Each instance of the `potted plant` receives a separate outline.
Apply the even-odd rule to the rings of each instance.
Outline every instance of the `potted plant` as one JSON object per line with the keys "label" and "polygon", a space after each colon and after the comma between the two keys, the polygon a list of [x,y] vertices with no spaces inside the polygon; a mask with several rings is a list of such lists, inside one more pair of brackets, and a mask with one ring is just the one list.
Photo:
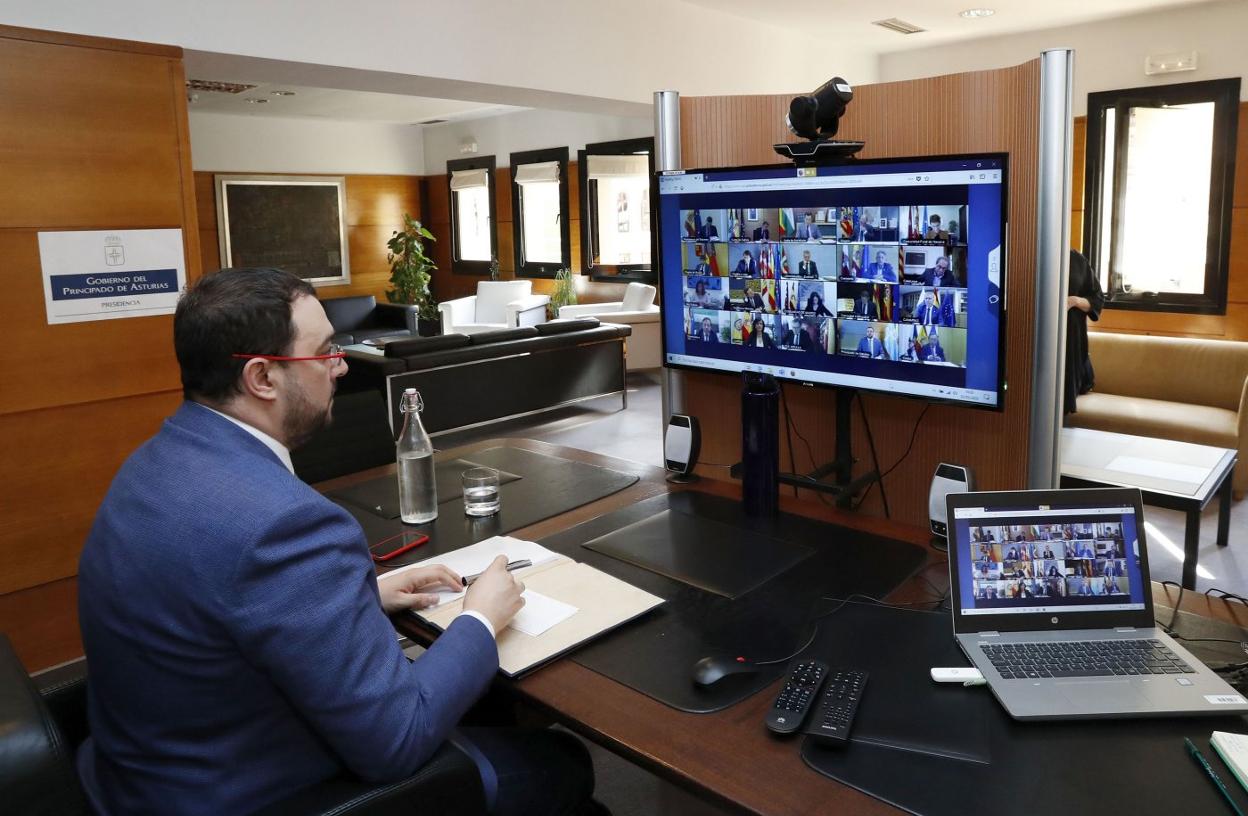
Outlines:
{"label": "potted plant", "polygon": [[573,273],[569,268],[562,268],[555,275],[555,287],[548,305],[549,318],[553,320],[559,317],[559,311],[562,306],[576,304],[577,300],[574,284]]}
{"label": "potted plant", "polygon": [[393,288],[387,291],[386,295],[389,302],[418,306],[418,332],[422,337],[439,334],[439,326],[437,305],[431,293],[431,274],[437,267],[425,253],[423,240],[437,241],[434,235],[405,212],[403,230],[393,232],[387,243],[388,250],[387,261],[392,269],[389,281]]}

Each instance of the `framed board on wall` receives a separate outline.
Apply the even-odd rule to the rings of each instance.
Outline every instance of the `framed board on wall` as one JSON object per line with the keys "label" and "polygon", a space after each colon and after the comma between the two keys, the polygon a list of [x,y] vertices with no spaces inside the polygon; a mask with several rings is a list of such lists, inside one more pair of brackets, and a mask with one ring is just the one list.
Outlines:
{"label": "framed board on wall", "polygon": [[317,286],[350,283],[350,274],[345,217],[345,177],[258,175],[216,175],[215,179],[221,263],[223,267],[274,267],[287,270]]}

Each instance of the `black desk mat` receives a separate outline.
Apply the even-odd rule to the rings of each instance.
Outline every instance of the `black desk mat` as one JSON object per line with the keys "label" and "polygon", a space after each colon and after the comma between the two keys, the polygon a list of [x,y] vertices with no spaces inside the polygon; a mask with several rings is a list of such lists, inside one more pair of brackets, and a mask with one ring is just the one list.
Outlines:
{"label": "black desk mat", "polygon": [[[500,446],[472,453],[466,458],[473,463],[520,475],[517,479],[500,485],[501,510],[492,516],[480,518],[465,516],[461,491],[439,504],[439,518],[425,525],[405,525],[396,518],[384,518],[367,508],[335,496],[329,495],[359,522],[369,543],[375,543],[404,529],[429,534],[430,542],[386,563],[387,567],[403,566],[461,548],[496,535],[504,535],[620,491],[639,481],[635,475],[522,449]],[[396,484],[393,475],[376,480]]]}
{"label": "black desk mat", "polygon": [[[333,491],[327,494],[330,498],[350,503],[386,519],[399,519],[400,513],[397,476],[389,475]],[[436,493],[439,505],[445,504],[462,497],[462,473],[472,468],[486,466],[495,467],[472,459],[457,458],[435,464]],[[500,485],[520,479],[518,475],[496,468],[499,472]]]}
{"label": "black desk mat", "polygon": [[[570,659],[678,710],[701,713],[725,709],[766,687],[786,671],[787,663],[765,667],[758,673],[733,675],[709,687],[698,687],[691,679],[694,664],[702,657],[713,655],[745,656],[755,660],[783,658],[796,650],[812,634],[811,616],[827,605],[821,598],[859,592],[875,596],[886,594],[912,574],[925,560],[923,548],[785,514],[769,520],[745,516],[740,502],[690,491],[656,496],[547,538],[540,543],[665,599],[666,603],[639,619],[575,651]],[[583,543],[669,510],[741,528],[764,539],[775,538],[810,548],[813,554],[762,585],[732,600],[586,548]]]}
{"label": "black desk mat", "polygon": [[582,546],[730,599],[734,599],[758,587],[813,554],[812,550],[801,545],[709,519],[693,516],[678,510],[666,510],[588,542]]}
{"label": "black desk mat", "polygon": [[[800,756],[812,769],[911,813],[928,816],[1018,813],[1100,814],[1105,813],[1230,813],[1224,800],[1184,750],[1183,737],[1192,738],[1226,782],[1229,774],[1207,743],[1211,730],[1248,731],[1248,717],[1216,717],[1016,723],[998,704],[988,688],[933,683],[928,672],[932,665],[968,665],[954,643],[948,614],[924,613],[851,603],[828,619],[806,655],[840,666],[861,667],[871,672],[848,746],[826,747],[809,739],[801,743]],[[1248,797],[1241,787],[1231,793],[1246,808]]]}

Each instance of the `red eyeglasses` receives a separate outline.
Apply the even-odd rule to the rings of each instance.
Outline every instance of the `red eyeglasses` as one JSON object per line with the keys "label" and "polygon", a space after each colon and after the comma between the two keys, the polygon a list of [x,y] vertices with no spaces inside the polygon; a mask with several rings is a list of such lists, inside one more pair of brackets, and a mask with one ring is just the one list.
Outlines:
{"label": "red eyeglasses", "polygon": [[320,355],[304,356],[289,356],[258,354],[242,354],[236,353],[231,355],[232,358],[245,359],[262,359],[281,362],[321,360],[332,360],[335,364],[347,356],[339,344],[330,344],[328,353]]}

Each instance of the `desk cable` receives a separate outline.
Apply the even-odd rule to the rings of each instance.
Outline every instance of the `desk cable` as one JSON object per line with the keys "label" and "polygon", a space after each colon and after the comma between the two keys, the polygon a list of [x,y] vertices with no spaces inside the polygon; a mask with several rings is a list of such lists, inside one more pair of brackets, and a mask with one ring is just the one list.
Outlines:
{"label": "desk cable", "polygon": [[[794,434],[803,442],[813,469],[817,464],[811,443],[800,431],[792,418],[787,402],[787,398],[783,383],[780,383],[779,390],[781,406],[784,413],[786,437],[790,456],[790,471],[794,477],[805,478],[809,481],[817,483],[817,480],[798,474],[795,462],[795,453],[792,438]],[[816,490],[815,495],[823,505],[831,506],[826,495]],[[798,497],[798,486],[794,485],[794,495]]]}
{"label": "desk cable", "polygon": [[861,392],[856,392],[855,397],[872,457],[873,468],[877,476],[876,480],[869,485],[854,509],[860,507],[873,485],[878,484],[885,518],[891,520],[891,514],[883,479],[886,474],[881,472],[876,448],[872,432],[862,398]]}
{"label": "desk cable", "polygon": [[[1178,588],[1179,594],[1174,604],[1172,616],[1168,624],[1162,623],[1160,619],[1155,619],[1158,626],[1176,640],[1186,643],[1224,643],[1238,645],[1248,656],[1248,641],[1232,639],[1214,638],[1189,638],[1178,634],[1174,629],[1177,622],[1181,604],[1185,590],[1183,586],[1173,581],[1166,580],[1161,582],[1165,586],[1173,586]],[[1233,682],[1237,682],[1242,679],[1248,679],[1248,661],[1230,663],[1219,667],[1209,666],[1211,670],[1217,673],[1226,673],[1230,675],[1229,679]],[[1227,596],[1232,596],[1242,602],[1244,599],[1231,593],[1223,593],[1222,600],[1227,600]],[[1215,591],[1223,592],[1219,590],[1212,589],[1205,592],[1206,596]]]}
{"label": "desk cable", "polygon": [[1236,601],[1242,604],[1248,605],[1248,598],[1235,593],[1220,589],[1215,587],[1212,587],[1203,593],[1207,596],[1211,596],[1213,593],[1217,593],[1218,599],[1225,601]]}

